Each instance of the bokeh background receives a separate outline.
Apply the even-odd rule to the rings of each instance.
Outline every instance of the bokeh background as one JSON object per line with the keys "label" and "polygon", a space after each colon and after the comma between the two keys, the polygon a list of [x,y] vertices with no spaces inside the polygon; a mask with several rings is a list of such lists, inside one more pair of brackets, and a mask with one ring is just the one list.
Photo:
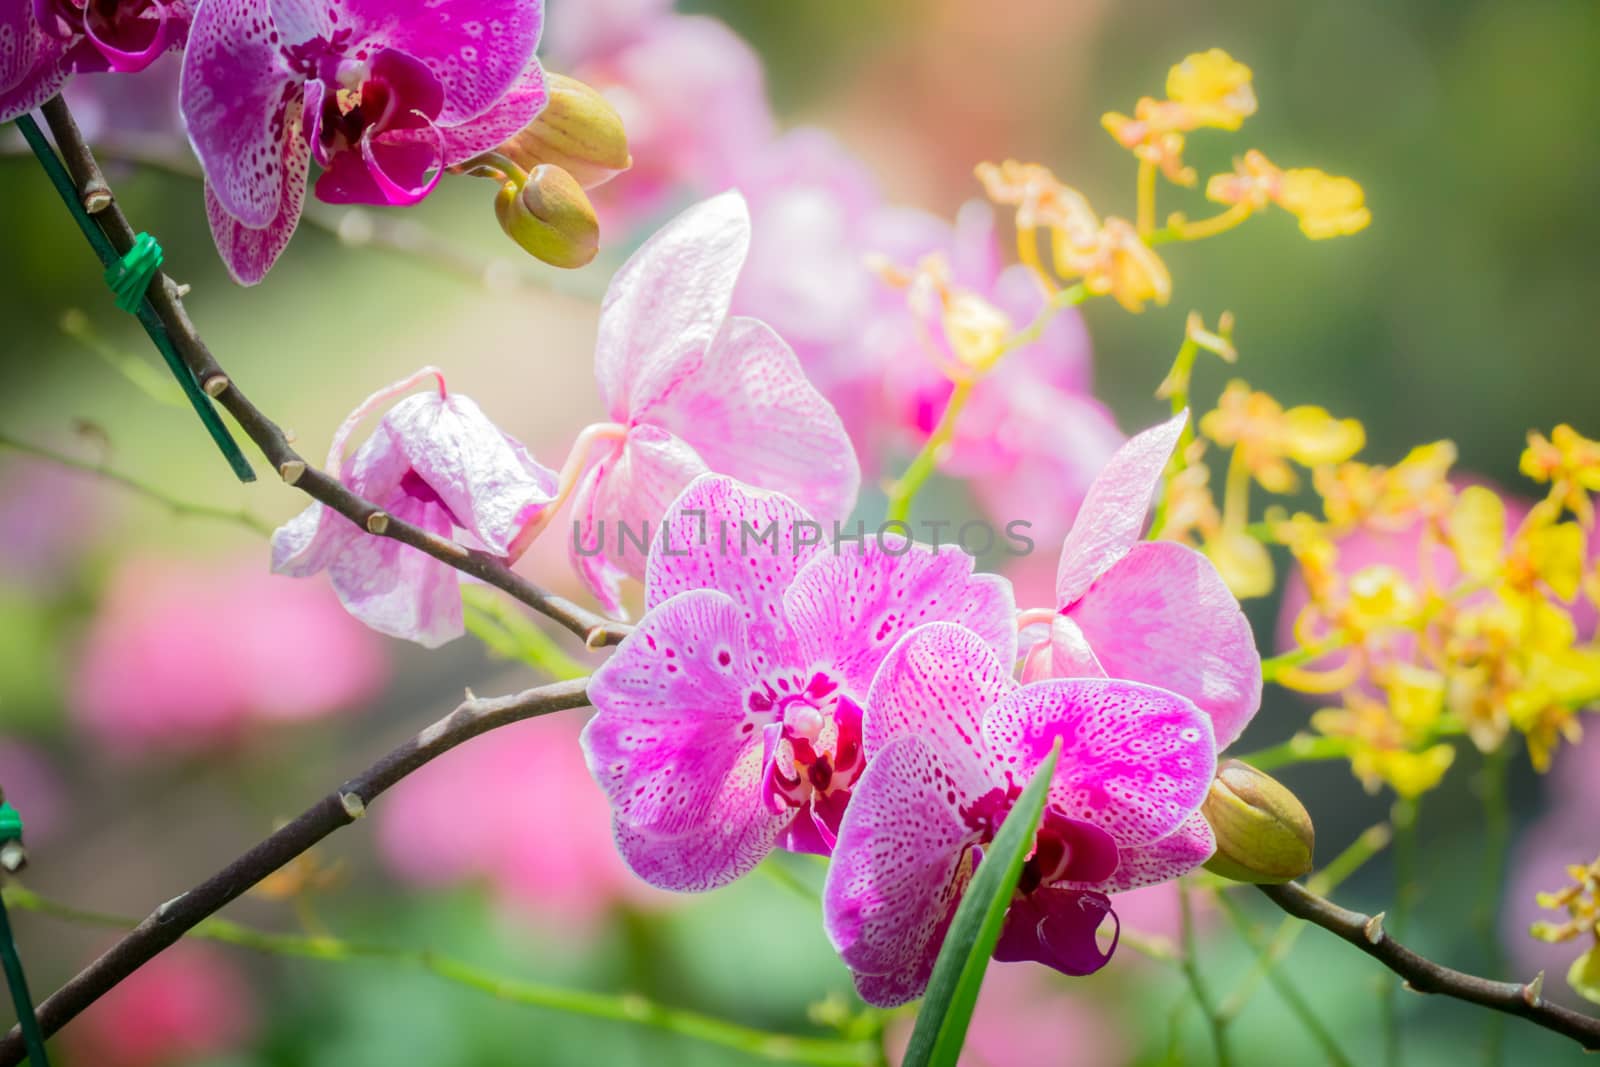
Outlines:
{"label": "bokeh background", "polygon": [[[1236,313],[1243,375],[1288,403],[1314,402],[1364,421],[1377,463],[1442,436],[1459,443],[1462,468],[1509,487],[1526,431],[1565,421],[1596,435],[1600,146],[1600,7],[1591,0],[1255,2],[852,0],[684,2],[683,11],[719,18],[753,50],[779,126],[825,125],[872,168],[886,198],[948,216],[976,192],[972,164],[1004,156],[1045,162],[1108,209],[1131,212],[1132,162],[1099,128],[1099,114],[1160,90],[1168,66],[1186,53],[1219,45],[1254,68],[1261,109],[1238,138],[1195,136],[1190,158],[1207,174],[1249,145],[1362,181],[1375,223],[1357,238],[1307,245],[1282,215],[1168,256],[1177,292],[1170,306],[1131,317],[1106,302],[1088,309],[1097,393],[1130,433],[1161,414],[1152,397],[1191,310]],[[429,655],[369,635],[345,618],[324,585],[267,578],[264,537],[233,518],[182,516],[98,478],[0,450],[0,782],[30,822],[29,888],[81,907],[135,917],[194,882],[342,777],[451,707],[465,684],[489,693],[530,685],[529,668],[492,659],[470,638]],[[258,926],[444,952],[490,970],[564,987],[637,993],[758,1027],[809,1033],[850,991],[805,897],[761,876],[701,899],[670,899],[633,884],[609,851],[602,802],[578,766],[572,721],[509,729],[448,756],[271,888],[228,913]],[[196,182],[158,72],[137,92],[81,96],[127,214],[161,240],[209,345],[251,395],[320,457],[336,423],[370,390],[430,362],[554,466],[577,426],[599,413],[589,370],[598,297],[630,242],[695,194],[686,187],[607,233],[618,239],[596,265],[566,276],[519,258],[494,225],[489,184],[449,179],[423,207],[401,214],[315,210],[267,283],[246,292],[229,283],[210,244]],[[61,1061],[75,1065],[732,1064],[749,1058],[644,1027],[510,1004],[383,961],[324,962],[203,944],[182,949],[87,1014],[57,1042]],[[171,393],[137,326],[110,305],[91,256],[35,165],[9,138],[0,166],[0,320],[7,324],[0,434],[133,475],[172,496],[275,525],[303,506],[276,478],[240,487]],[[1532,916],[1530,870],[1600,853],[1600,751],[1590,742],[1541,780],[1519,762],[1512,779],[1518,851],[1498,915],[1489,913],[1473,753],[1422,807],[1422,879],[1409,932],[1424,950],[1463,968],[1551,966],[1549,992],[1560,997],[1565,956],[1536,953],[1517,932]],[[981,1009],[974,1064],[1207,1063],[1206,1038],[1177,973],[1127,950],[1105,973],[1073,982],[1001,967]],[[1310,930],[1287,966],[1357,1063],[1377,1062],[1380,974],[1343,945]],[[1389,797],[1367,797],[1341,764],[1285,772],[1315,816],[1324,860],[1388,815]],[[1489,1031],[1481,1012],[1406,996],[1406,1063],[1481,1060]],[[55,987],[112,940],[112,931],[18,913],[19,938],[37,994]],[[1233,1028],[1242,1063],[1318,1062],[1315,1050],[1269,986],[1260,987]],[[1219,992],[1245,977],[1254,957],[1219,917],[1206,915],[1203,963]],[[1577,1052],[1529,1027],[1505,1023],[1503,1063],[1577,1063]],[[1304,726],[1308,704],[1274,692],[1241,748],[1273,744]],[[1389,907],[1395,872],[1384,854],[1340,890],[1353,907]],[[1124,911],[1131,930],[1172,937],[1175,902],[1158,890]],[[540,580],[570,588],[558,546],[523,563]],[[1200,393],[1213,396],[1232,371],[1203,363]],[[1277,609],[1270,599],[1249,607],[1265,644]]]}

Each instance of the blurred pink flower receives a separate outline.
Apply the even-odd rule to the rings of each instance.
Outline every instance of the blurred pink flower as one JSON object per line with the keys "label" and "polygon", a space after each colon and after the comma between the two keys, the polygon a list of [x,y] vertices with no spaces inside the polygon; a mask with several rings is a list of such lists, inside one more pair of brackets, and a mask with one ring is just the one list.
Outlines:
{"label": "blurred pink flower", "polygon": [[379,641],[352,619],[319,587],[273,576],[252,565],[206,566],[146,558],[130,561],[112,578],[83,646],[73,684],[72,706],[79,725],[108,747],[129,752],[157,749],[192,751],[237,742],[253,725],[308,719],[362,703],[382,688],[388,668]]}
{"label": "blurred pink flower", "polygon": [[[991,964],[980,993],[959,1063],[960,1067],[1006,1067],[1070,1062],[1073,1067],[1118,1067],[1129,1062],[1127,1041],[1113,1023],[1105,1007],[1080,994],[1072,993],[1049,973],[1031,967]],[[891,1024],[887,1037],[891,1062],[901,1064],[915,1019],[904,1015]]]}
{"label": "blurred pink flower", "polygon": [[174,53],[161,57],[139,74],[116,76],[88,76],[72,79],[62,91],[84,136],[98,148],[105,146],[143,158],[154,157],[192,164],[178,100],[181,54]]}
{"label": "blurred pink flower", "polygon": [[0,739],[0,784],[6,799],[23,817],[25,839],[30,844],[37,844],[48,839],[60,822],[66,797],[64,785],[56,769],[39,750],[21,741]]}
{"label": "blurred pink flower", "polygon": [[660,903],[673,897],[644,885],[629,872],[613,845],[609,803],[589,775],[579,744],[582,718],[563,716],[532,720],[503,728],[430,764],[395,787],[377,810],[378,846],[387,865],[403,879],[424,886],[443,886],[479,877],[488,882],[507,909],[557,923],[591,926],[621,902]]}
{"label": "blurred pink flower", "polygon": [[34,592],[44,592],[59,581],[87,548],[104,530],[104,512],[93,476],[30,457],[10,456],[0,466],[0,542],[6,549],[0,556],[0,579]]}
{"label": "blurred pink flower", "polygon": [[627,229],[661,215],[684,202],[727,188],[739,161],[771,140],[774,131],[760,60],[751,47],[719,21],[709,17],[675,14],[669,0],[566,0],[551,13],[551,48],[568,73],[602,91],[624,119],[634,166],[591,194],[605,226]]}
{"label": "blurred pink flower", "polygon": [[1545,996],[1584,1010],[1587,1003],[1568,987],[1563,979],[1574,959],[1585,949],[1582,941],[1551,944],[1530,937],[1529,928],[1534,921],[1561,922],[1564,915],[1537,907],[1536,894],[1559,890],[1572,882],[1566,867],[1590,863],[1600,856],[1600,826],[1593,815],[1600,806],[1600,731],[1590,722],[1581,742],[1560,749],[1546,781],[1547,814],[1528,827],[1515,841],[1500,917],[1500,937],[1515,967],[1514,973],[1505,977],[1527,980],[1540,971],[1546,972]]}
{"label": "blurred pink flower", "polygon": [[[948,261],[952,283],[989,300],[1021,328],[1042,309],[1044,297],[1023,268],[1005,267],[988,207],[973,202],[961,210],[954,226],[917,210],[885,204],[865,166],[824,131],[800,128],[744,161],[734,178],[752,206],[751,262],[735,296],[734,310],[768,320],[795,349],[813,382],[837,407],[869,473],[890,466],[894,456],[917,450],[936,426],[953,387],[927,349],[926,326],[915,317],[904,293],[885,284],[870,266],[874,257],[906,268],[935,253]],[[991,520],[1028,522],[1031,537],[1049,543],[1065,535],[1092,478],[1123,440],[1105,407],[1092,397],[1089,338],[1077,311],[1058,314],[1037,342],[1018,349],[975,389],[943,469],[955,477],[967,478]]]}
{"label": "blurred pink flower", "polygon": [[216,948],[185,941],[164,951],[91,1005],[61,1036],[74,1063],[104,1067],[161,1067],[237,1051],[250,1041],[257,1028],[256,997],[240,970]]}

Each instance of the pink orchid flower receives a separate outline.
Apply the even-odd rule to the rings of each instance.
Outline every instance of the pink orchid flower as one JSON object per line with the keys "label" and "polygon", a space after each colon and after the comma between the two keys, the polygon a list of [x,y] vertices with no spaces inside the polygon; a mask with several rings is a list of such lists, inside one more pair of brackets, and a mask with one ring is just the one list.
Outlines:
{"label": "pink orchid flower", "polygon": [[981,639],[961,626],[932,622],[906,636],[885,659],[869,691],[862,738],[869,760],[841,824],[824,892],[824,925],[867,1002],[884,1007],[908,1002],[923,993],[950,922],[976,865],[1014,803],[1058,739],[1063,744],[1042,821],[994,954],[999,961],[1038,961],[1069,975],[1090,974],[1108,962],[1116,944],[1102,951],[1095,935],[1112,908],[1109,894],[1159,882],[1208,858],[1212,841],[1198,812],[1216,770],[1211,718],[1182,696],[1149,686],[1110,679],[1052,679],[1018,687],[1005,662]]}
{"label": "pink orchid flower", "polygon": [[[430,367],[369,397],[345,421],[335,434],[326,466],[342,483],[392,516],[442,537],[460,536],[475,547],[514,560],[523,546],[522,534],[555,498],[557,475],[534,460],[521,443],[498,429],[469,397],[447,393],[442,373]],[[379,632],[436,647],[464,634],[459,572],[417,549],[388,538],[374,536],[318,502],[273,533],[273,570],[301,578],[327,570],[340,600],[351,614]],[[432,377],[438,389],[403,399],[385,414],[374,434],[347,460],[346,444],[360,422],[387,401]]]}
{"label": "pink orchid flower", "polygon": [[739,163],[772,139],[774,122],[767,102],[761,60],[751,46],[714,17],[677,14],[670,0],[568,0],[551,10],[549,46],[570,73],[601,91],[622,116],[635,166],[591,192],[604,228],[622,232],[663,215],[677,204],[729,188]]}
{"label": "pink orchid flower", "polygon": [[824,522],[841,519],[853,509],[861,474],[848,437],[834,409],[809,382],[790,347],[765,322],[729,314],[729,305],[750,244],[750,219],[742,196],[729,192],[692,207],[648,240],[615,275],[603,303],[596,352],[596,377],[611,423],[589,431],[610,440],[612,446],[575,485],[571,554],[574,567],[607,610],[619,611],[618,580],[645,576],[645,551],[630,551],[625,536],[632,534],[636,546],[650,543],[648,524],[657,522],[680,491],[702,472],[724,473],[755,487],[783,492]]}
{"label": "pink orchid flower", "polygon": [[1156,685],[1186,697],[1211,717],[1219,750],[1234,742],[1259,709],[1262,691],[1260,658],[1248,621],[1212,563],[1199,552],[1176,542],[1140,540],[1152,500],[1188,417],[1184,413],[1131,439],[1115,454],[1091,486],[1078,517],[1064,543],[1056,578],[1057,609],[1052,615],[1049,639],[1029,652],[1023,675],[1025,681],[1056,677],[1116,678]]}
{"label": "pink orchid flower", "polygon": [[674,503],[648,559],[646,616],[590,681],[589,697],[598,710],[582,736],[590,770],[611,801],[617,844],[633,870],[651,884],[674,890],[704,890],[724,884],[751,870],[774,846],[826,854],[862,767],[862,706],[879,663],[901,635],[930,620],[961,623],[992,656],[1014,661],[1016,632],[1010,587],[995,575],[974,575],[972,559],[953,545],[934,550],[887,534],[821,544],[822,528],[795,501],[717,476],[701,476]]}
{"label": "pink orchid flower", "polygon": [[542,68],[534,57],[544,13],[540,0],[312,0],[206,0],[196,13],[182,75],[181,101],[191,140],[205,172],[207,213],[219,251],[235,278],[244,285],[259,282],[286,245],[300,219],[310,159],[323,168],[314,190],[324,202],[411,206],[429,195],[445,169],[492,148],[531,121],[546,101]]}
{"label": "pink orchid flower", "polygon": [[9,121],[53,98],[73,73],[136,72],[144,69],[165,51],[182,48],[189,32],[192,5],[186,0],[5,0],[0,6],[0,121]]}

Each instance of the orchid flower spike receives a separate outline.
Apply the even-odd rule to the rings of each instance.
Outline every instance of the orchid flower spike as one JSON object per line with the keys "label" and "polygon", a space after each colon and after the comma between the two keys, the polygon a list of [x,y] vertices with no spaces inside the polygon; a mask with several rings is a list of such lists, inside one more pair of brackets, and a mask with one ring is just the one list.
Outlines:
{"label": "orchid flower spike", "polygon": [[789,497],[749,488],[727,477],[700,476],[673,502],[650,553],[646,579],[647,613],[589,683],[588,695],[598,711],[582,735],[590,770],[611,801],[618,849],[637,875],[660,888],[688,891],[716,888],[752,870],[774,847],[827,854],[862,767],[863,706],[879,664],[898,638],[923,622],[942,621],[968,628],[974,642],[996,661],[1015,661],[1016,636],[1013,594],[1005,578],[973,572],[973,559],[957,547],[928,548],[889,533],[823,541],[823,527]]}
{"label": "orchid flower spike", "polygon": [[[499,430],[469,397],[447,393],[442,374],[431,366],[372,395],[345,420],[334,437],[326,468],[353,492],[382,509],[382,513],[444,538],[455,537],[495,555],[515,558],[520,533],[555,499],[556,474],[536,462],[519,442]],[[459,572],[416,548],[370,533],[318,502],[277,530],[272,537],[273,571],[303,578],[327,569],[339,599],[351,614],[377,631],[434,648],[464,634]],[[437,388],[402,399],[383,416],[375,433],[347,459],[346,444],[359,423],[386,402],[431,378],[437,379]]]}
{"label": "orchid flower spike", "polygon": [[240,284],[259,283],[288,242],[300,218],[311,158],[323,169],[313,191],[324,202],[411,206],[429,195],[445,169],[495,147],[528,125],[546,101],[543,70],[534,56],[543,20],[543,0],[308,0],[205,0],[196,13],[182,75],[181,103],[191,140],[205,172],[207,213],[220,254]]}
{"label": "orchid flower spike", "polygon": [[645,551],[629,551],[628,537],[642,547],[674,498],[697,476],[711,471],[784,494],[820,521],[841,520],[853,509],[861,474],[852,444],[833,406],[811,385],[790,346],[761,320],[729,315],[729,306],[750,246],[750,217],[743,197],[735,192],[720,195],[687,210],[647,241],[616,274],[603,303],[596,352],[596,372],[600,393],[614,427],[610,447],[578,482],[574,493],[572,563],[605,609],[619,611],[618,580],[645,576]]}
{"label": "orchid flower spike", "polygon": [[132,73],[146,69],[161,53],[182,48],[189,33],[192,5],[186,0],[6,0],[0,7],[0,122],[12,120],[46,102],[59,91],[70,75],[105,72]]}
{"label": "orchid flower spike", "polygon": [[823,897],[825,927],[867,1002],[886,1007],[905,1003],[923,994],[950,922],[975,869],[1012,806],[1058,740],[1062,746],[1044,814],[995,951],[998,961],[1038,961],[1069,975],[1088,975],[1108,962],[1117,942],[1102,951],[1095,936],[1108,915],[1116,922],[1109,894],[1165,881],[1204,863],[1215,846],[1200,810],[1215,772],[1215,746],[1209,718],[1184,697],[1148,685],[1108,679],[1053,679],[1019,687],[1011,678],[1010,665],[967,628],[938,622],[914,629],[885,659],[868,693],[862,740],[869,760],[842,821]]}
{"label": "orchid flower spike", "polygon": [[1057,608],[1048,639],[1031,649],[1024,667],[1024,681],[1056,677],[1117,678],[1155,685],[1188,698],[1211,717],[1219,749],[1235,741],[1260,707],[1262,684],[1260,657],[1247,619],[1213,564],[1202,554],[1178,542],[1140,540],[1153,498],[1188,418],[1187,411],[1130,439],[1109,461],[1088,492],[1082,508],[1063,545],[1056,583]]}

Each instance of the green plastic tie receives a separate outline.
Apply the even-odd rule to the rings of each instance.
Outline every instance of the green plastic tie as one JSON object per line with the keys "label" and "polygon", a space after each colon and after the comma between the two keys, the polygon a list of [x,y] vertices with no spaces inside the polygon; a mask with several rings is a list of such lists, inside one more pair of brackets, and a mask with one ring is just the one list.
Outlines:
{"label": "green plastic tie", "polygon": [[104,278],[114,295],[117,307],[130,314],[138,314],[150,284],[163,264],[163,252],[158,242],[150,234],[140,232],[128,252],[106,269]]}
{"label": "green plastic tie", "polygon": [[25,114],[14,120],[64,203],[105,268],[105,279],[120,309],[136,316],[184,391],[198,417],[240,481],[249,483],[256,479],[252,467],[222,421],[213,404],[178,353],[176,345],[146,294],[161,265],[164,257],[157,241],[141,232],[127,253],[119,256],[111,242],[81,202],[71,176],[31,115]]}
{"label": "green plastic tie", "polygon": [[[17,951],[2,898],[0,898],[0,969],[4,970],[6,982],[13,1002],[29,1063],[34,1067],[49,1067],[43,1038],[20,958]],[[23,821],[17,809],[8,802],[0,802],[0,844],[21,840]]]}

